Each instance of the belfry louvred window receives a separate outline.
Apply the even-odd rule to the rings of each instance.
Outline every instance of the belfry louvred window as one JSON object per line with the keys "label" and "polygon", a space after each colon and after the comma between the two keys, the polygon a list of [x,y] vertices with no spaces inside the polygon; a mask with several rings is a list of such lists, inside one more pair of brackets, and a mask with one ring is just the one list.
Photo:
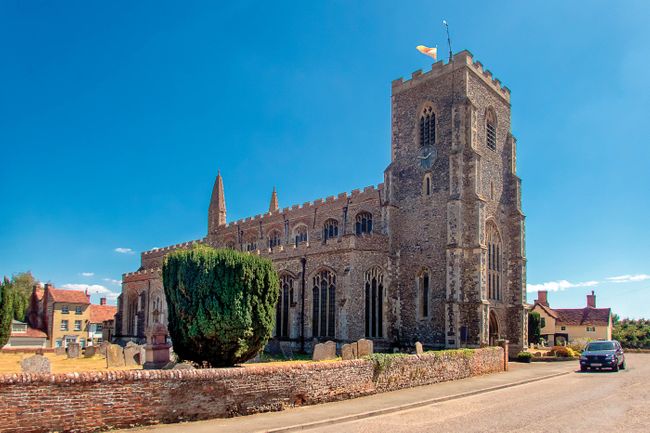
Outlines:
{"label": "belfry louvred window", "polygon": [[338,237],[338,221],[334,219],[329,219],[325,221],[323,228],[323,240],[326,241],[329,239],[333,239]]}
{"label": "belfry louvred window", "polygon": [[314,337],[335,337],[335,306],[336,278],[335,274],[327,270],[322,270],[315,275],[313,279],[312,300],[312,332]]}
{"label": "belfry louvred window", "polygon": [[419,124],[419,130],[420,146],[430,146],[435,144],[436,136],[436,130],[435,126],[436,119],[432,107],[428,106],[423,111],[420,117]]}
{"label": "belfry louvred window", "polygon": [[492,150],[496,150],[496,141],[497,143],[496,134],[496,114],[491,108],[486,111],[486,144],[488,148]]}

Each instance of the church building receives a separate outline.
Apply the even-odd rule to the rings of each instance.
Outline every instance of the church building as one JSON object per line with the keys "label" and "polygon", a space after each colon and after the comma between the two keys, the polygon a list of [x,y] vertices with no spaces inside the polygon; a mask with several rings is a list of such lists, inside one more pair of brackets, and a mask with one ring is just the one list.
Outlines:
{"label": "church building", "polygon": [[409,80],[399,79],[392,81],[391,110],[391,160],[380,184],[281,209],[274,188],[267,213],[235,221],[227,221],[223,178],[217,175],[209,205],[206,237],[197,240],[141,253],[141,269],[124,275],[116,320],[116,338],[142,340],[153,323],[166,323],[167,317],[161,274],[162,260],[167,253],[199,243],[257,254],[271,259],[281,280],[281,291],[277,306],[275,339],[297,346],[330,339],[342,344],[362,338],[372,339],[378,349],[411,345],[417,340],[431,348],[452,348],[494,345],[498,339],[509,339],[514,354],[527,344],[525,228],[521,204],[521,182],[516,173],[516,141],[511,132],[510,91],[467,51],[456,53],[450,62],[437,61],[428,72],[416,71]]}

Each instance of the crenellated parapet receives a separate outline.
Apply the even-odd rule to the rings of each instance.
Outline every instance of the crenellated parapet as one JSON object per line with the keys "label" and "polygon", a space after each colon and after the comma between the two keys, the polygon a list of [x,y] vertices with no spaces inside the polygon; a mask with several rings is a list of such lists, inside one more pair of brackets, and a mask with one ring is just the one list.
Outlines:
{"label": "crenellated parapet", "polygon": [[482,80],[498,94],[510,104],[510,89],[502,84],[500,80],[494,77],[490,71],[484,68],[483,64],[478,61],[474,61],[473,56],[469,51],[465,50],[453,55],[453,61],[445,63],[443,59],[433,64],[431,70],[424,72],[420,69],[412,73],[411,78],[406,80],[401,77],[392,81],[392,93],[396,94],[413,87],[421,82],[437,78],[452,71],[463,69],[471,71]]}

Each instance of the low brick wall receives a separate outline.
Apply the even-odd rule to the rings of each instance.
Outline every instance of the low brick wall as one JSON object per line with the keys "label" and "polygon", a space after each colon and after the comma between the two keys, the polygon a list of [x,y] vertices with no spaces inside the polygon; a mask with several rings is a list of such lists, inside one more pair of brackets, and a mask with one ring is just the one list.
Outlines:
{"label": "low brick wall", "polygon": [[53,374],[24,374],[0,375],[0,432],[74,431],[84,432],[151,424],[226,417],[281,410],[287,407],[315,404],[358,397],[396,389],[464,378],[503,370],[503,348],[486,348],[472,351],[445,352],[398,356],[375,355],[372,359],[345,361],[198,370],[140,370]]}

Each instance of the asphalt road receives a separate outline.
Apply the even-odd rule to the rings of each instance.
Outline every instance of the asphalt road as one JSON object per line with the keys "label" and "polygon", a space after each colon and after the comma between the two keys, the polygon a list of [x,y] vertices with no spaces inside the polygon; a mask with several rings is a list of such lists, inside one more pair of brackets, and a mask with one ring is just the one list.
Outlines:
{"label": "asphalt road", "polygon": [[650,354],[627,354],[627,370],[618,372],[601,372],[575,373],[534,383],[509,388],[386,415],[309,430],[310,432],[353,433],[389,432],[393,433],[444,432],[545,432],[650,432]]}

